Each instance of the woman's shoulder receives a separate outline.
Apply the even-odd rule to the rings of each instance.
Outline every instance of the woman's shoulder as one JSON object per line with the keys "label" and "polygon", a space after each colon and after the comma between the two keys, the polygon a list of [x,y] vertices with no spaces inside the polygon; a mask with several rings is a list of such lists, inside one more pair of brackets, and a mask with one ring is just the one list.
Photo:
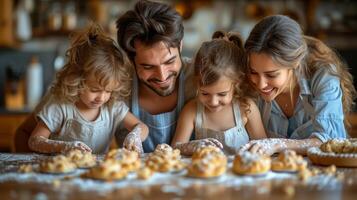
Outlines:
{"label": "woman's shoulder", "polygon": [[336,69],[333,65],[329,65],[327,64],[323,66],[322,66],[317,70],[315,72],[312,76],[310,81],[311,85],[311,89],[317,89],[323,87],[335,87],[340,85],[340,79],[337,74]]}

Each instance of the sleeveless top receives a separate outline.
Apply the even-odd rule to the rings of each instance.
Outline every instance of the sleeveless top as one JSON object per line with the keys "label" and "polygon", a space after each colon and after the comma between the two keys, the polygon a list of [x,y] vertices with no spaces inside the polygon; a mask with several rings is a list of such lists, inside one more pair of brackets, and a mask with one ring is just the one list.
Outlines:
{"label": "sleeveless top", "polygon": [[235,154],[238,149],[243,145],[249,142],[249,136],[242,122],[241,117],[239,105],[237,102],[233,102],[233,109],[235,124],[236,126],[224,131],[218,131],[206,128],[204,128],[204,106],[199,102],[197,102],[197,110],[195,124],[195,139],[215,138],[223,144],[224,149],[223,149],[226,154]]}
{"label": "sleeveless top", "polygon": [[133,80],[132,100],[131,105],[132,113],[148,126],[149,130],[149,134],[147,138],[143,142],[143,148],[145,153],[152,152],[154,151],[155,147],[159,144],[163,143],[170,144],[171,141],[175,132],[176,126],[177,121],[180,110],[181,111],[184,104],[184,86],[185,78],[183,73],[181,72],[178,78],[179,85],[178,90],[178,98],[177,105],[175,109],[169,112],[162,113],[155,115],[150,114],[143,109],[139,107],[138,92],[138,81],[136,75],[134,75]]}

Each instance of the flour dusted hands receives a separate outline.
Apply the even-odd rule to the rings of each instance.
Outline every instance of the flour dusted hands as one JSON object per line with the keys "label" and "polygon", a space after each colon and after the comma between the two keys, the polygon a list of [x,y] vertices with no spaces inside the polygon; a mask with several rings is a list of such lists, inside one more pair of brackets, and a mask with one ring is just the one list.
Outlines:
{"label": "flour dusted hands", "polygon": [[177,143],[175,146],[175,148],[179,149],[183,155],[191,155],[200,148],[206,146],[215,146],[219,148],[223,149],[223,145],[217,139],[211,138],[207,138],[205,139],[193,140],[186,143]]}
{"label": "flour dusted hands", "polygon": [[138,152],[140,154],[144,153],[142,143],[140,136],[142,130],[140,126],[140,124],[137,124],[132,131],[128,133],[129,134],[125,137],[123,145],[126,149]]}
{"label": "flour dusted hands", "polygon": [[30,148],[31,149],[38,152],[45,153],[64,153],[73,149],[78,149],[82,151],[91,152],[92,152],[91,148],[89,147],[84,143],[80,141],[61,141],[53,140],[46,138],[42,136],[31,136],[29,139],[28,144]]}
{"label": "flour dusted hands", "polygon": [[240,148],[239,152],[248,151],[252,152],[253,153],[257,153],[270,156],[271,155],[282,150],[282,149],[286,148],[285,140],[284,139],[274,138],[269,138],[267,139],[255,140],[251,140],[251,141],[244,145]]}
{"label": "flour dusted hands", "polygon": [[89,147],[84,143],[80,141],[73,141],[69,142],[63,142],[63,145],[64,147],[62,152],[67,152],[71,150],[76,149],[87,152],[92,152],[91,148]]}

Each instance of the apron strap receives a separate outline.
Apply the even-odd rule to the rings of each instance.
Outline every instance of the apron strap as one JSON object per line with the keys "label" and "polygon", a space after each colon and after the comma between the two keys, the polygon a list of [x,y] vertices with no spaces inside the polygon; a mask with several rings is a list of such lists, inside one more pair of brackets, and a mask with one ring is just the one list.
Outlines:
{"label": "apron strap", "polygon": [[185,78],[184,74],[181,69],[181,71],[178,79],[179,88],[178,93],[178,97],[176,111],[176,117],[178,117],[185,103],[185,92],[184,94],[185,88]]}
{"label": "apron strap", "polygon": [[[204,107],[198,100],[197,102],[197,109],[196,113],[195,128],[195,138],[199,138],[207,136],[206,135],[206,130],[202,127],[203,125],[204,111]],[[201,134],[201,136],[197,136],[196,134]]]}
{"label": "apron strap", "polygon": [[238,101],[234,101],[232,102],[233,106],[233,110],[235,121],[236,127],[244,127],[243,124],[241,116],[240,108],[239,104],[240,105]]}
{"label": "apron strap", "polygon": [[134,73],[133,78],[133,83],[132,81],[133,85],[132,88],[131,109],[132,113],[137,117],[140,118],[140,113],[138,97],[138,81],[136,73]]}

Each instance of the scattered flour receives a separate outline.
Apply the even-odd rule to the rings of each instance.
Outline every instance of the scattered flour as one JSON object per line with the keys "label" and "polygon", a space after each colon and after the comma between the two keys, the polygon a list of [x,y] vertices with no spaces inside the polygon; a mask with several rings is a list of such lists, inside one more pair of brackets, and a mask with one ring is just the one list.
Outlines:
{"label": "scattered flour", "polygon": [[[297,174],[291,173],[277,173],[271,171],[264,175],[256,176],[239,176],[234,174],[231,170],[232,163],[230,162],[226,173],[219,177],[207,179],[191,178],[186,176],[187,171],[183,170],[175,173],[155,173],[152,177],[147,180],[141,180],[137,178],[135,173],[130,173],[125,179],[117,181],[109,182],[82,178],[79,176],[88,169],[77,169],[73,173],[57,175],[55,174],[31,173],[21,174],[9,168],[9,170],[0,174],[0,184],[10,181],[13,181],[21,183],[38,183],[51,184],[54,186],[58,185],[68,187],[73,187],[77,188],[81,191],[95,191],[100,194],[112,191],[119,188],[129,187],[144,188],[148,186],[161,185],[161,190],[165,193],[173,193],[178,196],[183,196],[185,193],[185,188],[187,188],[199,185],[224,185],[224,186],[237,188],[245,186],[255,186],[261,181],[278,181],[291,180],[296,182],[298,181]],[[311,178],[305,183],[318,188],[318,189],[341,188],[343,183],[334,176],[319,175]],[[39,158],[36,154],[32,156],[10,155],[12,156],[0,154],[0,160],[6,160],[6,162],[1,164],[2,166],[14,161],[32,161]],[[257,191],[259,193],[265,193],[269,192],[269,188],[263,187],[259,187]],[[35,199],[43,200],[48,198],[40,193],[35,196]],[[11,193],[12,196],[16,196],[16,194]]]}

